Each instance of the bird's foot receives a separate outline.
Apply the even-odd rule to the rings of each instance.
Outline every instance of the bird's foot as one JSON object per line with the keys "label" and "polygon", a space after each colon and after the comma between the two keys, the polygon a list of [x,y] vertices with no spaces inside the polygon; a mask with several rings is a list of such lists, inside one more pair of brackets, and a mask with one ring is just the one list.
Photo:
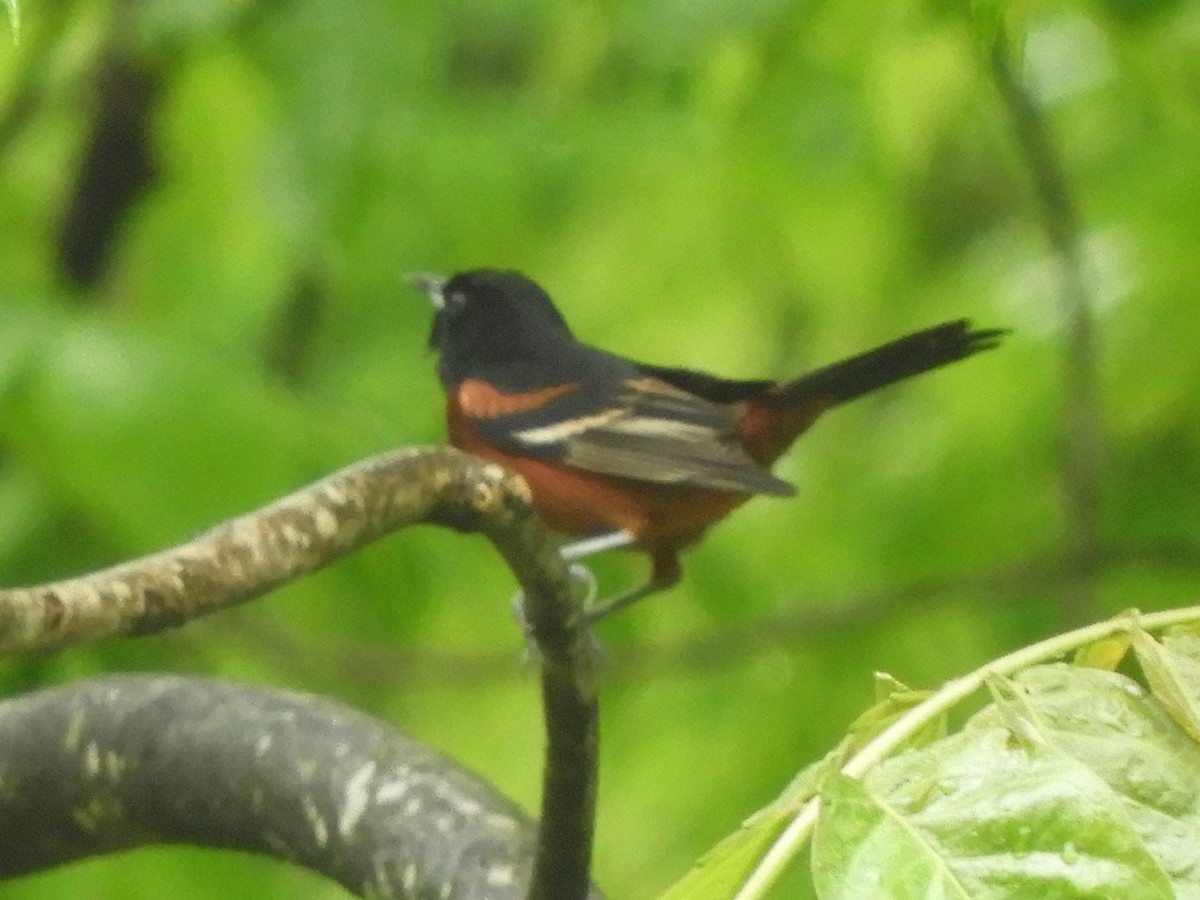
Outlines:
{"label": "bird's foot", "polygon": [[[594,601],[599,588],[596,577],[588,567],[579,563],[569,563],[568,570],[574,602],[583,610],[583,620],[585,627],[590,625],[591,618],[588,612]],[[526,599],[523,591],[518,591],[513,597],[510,605],[513,618],[525,636],[525,663],[535,663],[539,657],[537,642],[525,610]],[[593,643],[591,650],[598,652],[599,648],[593,637],[589,635],[588,640]]]}

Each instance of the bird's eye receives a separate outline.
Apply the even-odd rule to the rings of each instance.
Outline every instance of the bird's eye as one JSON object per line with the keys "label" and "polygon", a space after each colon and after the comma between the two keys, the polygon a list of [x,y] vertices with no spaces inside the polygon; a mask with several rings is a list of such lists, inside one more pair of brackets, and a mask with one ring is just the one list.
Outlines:
{"label": "bird's eye", "polygon": [[449,293],[445,298],[446,308],[454,310],[460,309],[466,305],[466,296],[464,292],[457,290]]}

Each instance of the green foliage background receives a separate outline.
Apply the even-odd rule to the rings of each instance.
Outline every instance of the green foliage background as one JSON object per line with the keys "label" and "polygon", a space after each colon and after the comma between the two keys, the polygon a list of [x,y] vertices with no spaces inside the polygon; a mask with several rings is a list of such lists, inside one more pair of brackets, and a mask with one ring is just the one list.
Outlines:
{"label": "green foliage background", "polygon": [[[613,898],[652,897],[835,741],[870,697],[873,669],[927,686],[1084,618],[1193,603],[1200,560],[1200,352],[1200,5],[1184,0],[1025,3],[1009,34],[1051,129],[1078,206],[1097,333],[1102,459],[1095,567],[1086,579],[1062,555],[1077,540],[1064,510],[1064,333],[1051,258],[1013,129],[998,100],[965,0],[887,3],[657,0],[475,0],[471,2],[65,0],[22,4],[20,39],[0,48],[0,581],[16,585],[62,577],[159,549],[360,457],[397,445],[441,441],[440,396],[425,343],[430,312],[399,274],[489,265],[523,269],[550,289],[581,337],[635,357],[747,376],[789,375],[950,317],[1016,329],[1004,349],[859,403],[822,421],[779,468],[800,497],[750,504],[687,558],[684,585],[602,626],[606,662],[597,878]],[[168,634],[4,662],[0,682],[8,694],[100,671],[144,669],[204,672],[338,696],[447,751],[535,810],[542,742],[537,693],[507,608],[514,583],[483,540],[416,528],[254,604]],[[106,82],[114,65],[152,86],[146,133],[156,173],[120,218],[99,277],[72,281],[62,265],[65,223]],[[341,890],[273,863],[191,850],[149,850],[0,885],[0,897],[338,897]],[[642,577],[637,558],[597,563],[609,589]]]}

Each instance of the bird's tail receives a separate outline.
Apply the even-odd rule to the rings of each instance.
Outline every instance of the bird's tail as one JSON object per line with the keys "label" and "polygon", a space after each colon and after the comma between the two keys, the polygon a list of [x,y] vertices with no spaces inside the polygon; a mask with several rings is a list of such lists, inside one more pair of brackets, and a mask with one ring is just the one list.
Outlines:
{"label": "bird's tail", "polygon": [[1006,332],[1002,329],[974,330],[966,319],[942,324],[898,339],[856,356],[813,371],[794,380],[773,385],[756,396],[749,405],[740,426],[743,444],[752,457],[762,465],[771,465],[824,411],[885,386],[995,347]]}
{"label": "bird's tail", "polygon": [[826,408],[841,404],[885,386],[996,347],[1006,329],[973,329],[966,319],[945,323],[898,339],[853,357],[810,372],[799,378],[776,386],[771,393],[774,400],[782,405],[814,403]]}

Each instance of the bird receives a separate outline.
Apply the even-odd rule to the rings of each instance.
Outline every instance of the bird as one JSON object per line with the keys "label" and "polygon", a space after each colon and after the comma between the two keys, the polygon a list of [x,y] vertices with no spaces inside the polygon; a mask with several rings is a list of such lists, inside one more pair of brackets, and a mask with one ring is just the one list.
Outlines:
{"label": "bird", "polygon": [[589,602],[583,615],[593,622],[678,583],[682,576],[680,553],[700,540],[711,527],[756,495],[792,497],[795,487],[771,473],[771,465],[826,411],[891,384],[997,347],[1007,330],[998,328],[975,329],[967,319],[949,320],[788,380],[735,380],[695,370],[638,362],[579,341],[544,288],[519,272],[482,268],[447,276],[422,273],[406,276],[432,303],[433,317],[428,343],[437,356],[436,372],[446,395],[446,428],[450,445],[516,473],[528,483],[535,511],[551,530],[574,540],[561,548],[569,563],[614,547],[646,553],[651,569],[646,582],[600,602]]}

